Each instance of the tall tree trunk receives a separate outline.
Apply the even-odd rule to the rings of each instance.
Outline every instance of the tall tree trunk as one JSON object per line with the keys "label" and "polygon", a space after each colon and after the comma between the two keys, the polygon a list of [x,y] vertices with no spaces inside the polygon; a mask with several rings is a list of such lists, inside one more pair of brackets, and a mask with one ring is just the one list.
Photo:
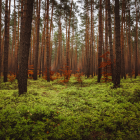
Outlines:
{"label": "tall tree trunk", "polygon": [[116,40],[115,38],[116,42],[115,40],[116,55],[116,66],[115,77],[114,86],[116,89],[119,85],[120,87],[120,77],[121,63],[121,54],[120,39],[120,22],[119,7],[119,0],[115,0],[115,34]]}
{"label": "tall tree trunk", "polygon": [[129,13],[128,18],[129,18],[128,25],[128,39],[129,53],[129,59],[128,63],[129,65],[128,64],[129,68],[128,66],[129,71],[128,69],[129,73],[129,75],[132,79],[132,72],[131,59],[132,59],[131,50],[130,39],[131,41],[130,32],[130,4],[129,6],[128,15]]}
{"label": "tall tree trunk", "polygon": [[89,21],[88,8],[88,0],[86,3],[86,29],[85,38],[85,42],[86,56],[86,64],[85,62],[86,70],[86,75],[88,79],[90,73],[88,72],[90,72],[89,69],[90,71],[89,67],[90,69],[89,64]]}
{"label": "tall tree trunk", "polygon": [[72,48],[71,59],[71,69],[73,74],[74,70],[74,62],[73,64],[74,58],[74,50],[73,52],[74,48],[73,50],[74,38],[74,16],[73,14],[72,27],[72,45],[71,43]]}
{"label": "tall tree trunk", "polygon": [[93,29],[94,31],[93,24],[93,9],[92,11],[93,7],[92,9],[93,5],[93,2],[95,1],[91,0],[91,32],[90,45],[90,54],[91,68],[91,72],[90,73],[92,76],[93,78]]}
{"label": "tall tree trunk", "polygon": [[41,54],[42,58],[42,77],[44,74],[43,75],[44,69],[44,57],[45,45],[45,23],[44,21],[44,26],[42,40],[42,56]]}
{"label": "tall tree trunk", "polygon": [[5,3],[5,35],[4,50],[4,69],[3,73],[4,77],[4,82],[7,82],[8,66],[8,51],[9,47],[8,38],[8,0],[6,0]]}
{"label": "tall tree trunk", "polygon": [[16,13],[15,8],[16,10],[16,4],[14,0],[14,41],[15,39],[14,44],[14,70],[13,71],[15,75],[16,73],[16,64],[17,58],[15,57],[17,57],[16,53],[17,55],[17,41],[16,28]]}
{"label": "tall tree trunk", "polygon": [[47,27],[46,31],[47,29],[47,34],[46,38],[47,42],[46,41],[47,45],[46,43],[47,47],[47,82],[50,82],[50,51],[49,38],[49,0],[47,0],[47,18],[46,16],[47,20],[46,18],[47,22]]}
{"label": "tall tree trunk", "polygon": [[[21,61],[20,59],[21,57],[21,49],[22,39],[21,41],[23,31],[24,29],[23,22],[24,24],[23,13],[23,0],[21,0],[21,14],[20,12],[21,16],[21,20],[20,31],[20,45],[18,49],[18,67],[20,65]],[[18,68],[18,73],[17,77],[18,79],[19,71],[19,67]],[[22,28],[21,29],[21,27],[22,27]]]}
{"label": "tall tree trunk", "polygon": [[38,63],[38,59],[39,45],[39,32],[40,18],[40,4],[41,0],[39,0],[39,3],[38,0],[37,1],[37,26],[36,31],[37,29],[36,34],[37,32],[36,37],[36,44],[35,51],[35,55],[34,59],[35,57],[34,64],[34,70],[33,79],[36,80],[37,80],[37,75]]}
{"label": "tall tree trunk", "polygon": [[[8,43],[9,45],[7,46],[10,46],[9,41],[10,36],[9,32],[10,20],[10,12],[11,4],[11,0],[9,0],[9,4],[8,15],[8,28],[7,32],[8,30],[7,36],[8,34]],[[11,56],[9,54],[10,52],[8,48],[8,50],[8,70],[9,72],[9,68],[12,68],[10,67],[9,66],[11,66],[10,59]],[[9,56],[10,56],[10,57],[9,58]],[[11,73],[10,74],[11,76]]]}
{"label": "tall tree trunk", "polygon": [[62,62],[61,64],[62,57],[61,59],[62,54],[61,56],[62,52],[61,53],[62,48],[62,35],[61,31],[62,33],[61,28],[61,10],[60,8],[59,21],[59,26],[58,24],[59,28],[59,29],[58,33],[59,31],[58,38],[59,42],[58,40],[59,43],[58,48],[58,56],[57,54],[58,62],[58,68],[57,66],[58,71],[61,75],[62,77],[62,71],[60,71],[60,69],[62,65],[61,66]]}
{"label": "tall tree trunk", "polygon": [[[68,58],[66,58],[67,64],[67,73],[69,69],[69,55],[70,41],[70,28],[71,16],[72,6],[73,0],[72,0],[71,5],[70,15],[69,20],[69,24],[68,35],[67,48],[67,53],[66,57]],[[65,78],[68,79],[68,77]]]}
{"label": "tall tree trunk", "polygon": [[[33,34],[33,43],[32,47],[33,49],[33,53],[32,64],[34,67],[35,55],[35,50],[36,40],[37,42],[36,37],[36,33],[37,29],[36,31],[37,23],[36,21],[37,17],[35,17],[34,21],[35,19],[34,23],[35,22],[32,30]],[[33,14],[34,16],[35,14],[35,7],[34,7],[33,11],[34,9]]]}
{"label": "tall tree trunk", "polygon": [[3,67],[4,63],[3,65],[4,54],[4,50],[3,52],[4,48],[4,44],[5,34],[5,27],[4,29],[1,42],[1,48],[2,60],[2,68],[1,66],[2,70],[3,73]]}
{"label": "tall tree trunk", "polygon": [[75,66],[74,75],[76,73],[77,67],[77,41],[76,39],[76,43],[75,54]]}
{"label": "tall tree trunk", "polygon": [[[24,6],[25,10],[24,11],[24,15],[25,21],[22,25],[21,28],[22,32],[22,36],[21,37],[22,43],[20,44],[21,50],[21,54],[20,59],[22,63],[20,63],[19,68],[18,86],[19,90],[19,95],[24,94],[22,93],[27,92],[27,79],[28,63],[29,50],[30,46],[31,30],[32,15],[33,11],[33,6],[34,0],[27,0]],[[24,27],[24,31],[23,29]]]}
{"label": "tall tree trunk", "polygon": [[[89,48],[90,50],[89,41],[89,13],[87,8],[87,59],[86,57],[87,61],[87,78],[91,77],[90,76],[90,52]],[[87,5],[88,5],[88,4],[87,3]]]}
{"label": "tall tree trunk", "polygon": [[113,52],[112,39],[112,34],[111,21],[111,11],[110,0],[108,0],[108,28],[109,38],[110,52],[111,66],[112,80],[113,82],[114,80],[114,63]]}
{"label": "tall tree trunk", "polygon": [[2,1],[0,0],[0,77],[1,79],[2,66],[2,56],[1,43],[1,17],[2,5]]}
{"label": "tall tree trunk", "polygon": [[[13,74],[15,70],[15,66],[14,68],[15,65],[14,66],[15,63],[15,57],[14,53],[15,55],[14,51],[16,48],[16,19],[15,6],[15,0],[14,1],[14,20],[13,33],[12,47],[11,61],[11,71]],[[14,56],[14,57],[13,58],[13,56]]]}
{"label": "tall tree trunk", "polygon": [[124,17],[123,17],[125,13],[123,12],[125,12],[124,7],[125,6],[124,3],[125,5],[124,1],[125,0],[123,0],[122,7],[122,18],[121,16],[122,20],[121,33],[121,78],[125,77],[124,78],[126,79],[125,71],[125,67],[124,54],[124,35],[123,31],[124,31],[123,27],[124,21]]}
{"label": "tall tree trunk", "polygon": [[[108,20],[107,22],[108,14],[108,0],[106,0],[105,13],[105,54],[108,50]],[[109,73],[108,72],[108,64],[105,68],[105,74]],[[107,80],[108,75],[105,75],[105,83]],[[106,62],[107,62],[107,59],[103,60]],[[106,57],[108,58],[108,53]]]}
{"label": "tall tree trunk", "polygon": [[136,14],[136,29],[135,42],[135,79],[137,75],[138,77],[138,14],[137,16],[138,11],[137,8],[138,10],[137,5],[137,1],[135,0]]}
{"label": "tall tree trunk", "polygon": [[[50,44],[50,66],[51,68],[51,63],[52,49],[52,44],[51,33],[53,33],[53,14],[54,4],[54,0],[53,0],[52,7],[51,17],[50,30],[50,42],[49,40]],[[50,70],[51,70],[51,69],[50,68]]]}
{"label": "tall tree trunk", "polygon": [[98,82],[100,82],[101,76],[101,69],[103,68],[100,68],[101,62],[102,62],[102,58],[100,57],[102,54],[102,0],[100,0],[100,4],[99,15],[99,43],[98,56]]}
{"label": "tall tree trunk", "polygon": [[93,41],[94,31],[94,27],[93,23],[94,19],[93,15],[94,5],[93,7],[94,0],[91,0],[91,34],[90,38],[91,36],[90,41],[90,48],[91,52],[90,56],[91,60],[91,72],[90,73],[93,78],[93,69],[95,73],[94,64],[95,66],[95,61],[93,65],[93,55],[94,55],[96,54],[92,51],[94,51],[93,48]]}
{"label": "tall tree trunk", "polygon": [[[46,57],[47,55],[47,40],[46,39],[47,35],[47,31],[46,27],[45,25],[45,48],[44,51],[45,49],[44,54],[44,68],[43,72],[45,70],[47,61]],[[45,0],[45,24],[46,26],[47,21],[47,0]]]}

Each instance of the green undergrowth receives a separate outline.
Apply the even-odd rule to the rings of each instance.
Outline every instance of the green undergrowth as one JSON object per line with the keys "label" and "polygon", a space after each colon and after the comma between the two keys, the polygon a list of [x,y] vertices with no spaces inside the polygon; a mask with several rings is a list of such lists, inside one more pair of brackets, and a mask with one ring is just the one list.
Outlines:
{"label": "green undergrowth", "polygon": [[137,79],[131,79],[121,80],[121,88],[113,89],[113,83],[97,83],[97,77],[87,79],[83,77],[83,84],[78,84],[73,76],[68,83],[64,84],[62,83],[58,83],[58,80],[52,81],[50,83],[43,79],[33,80],[28,80],[28,92],[20,96],[18,94],[18,84],[16,79],[12,84],[9,82],[3,83],[1,79],[0,88],[0,140],[139,140],[140,138],[140,77],[137,77]]}

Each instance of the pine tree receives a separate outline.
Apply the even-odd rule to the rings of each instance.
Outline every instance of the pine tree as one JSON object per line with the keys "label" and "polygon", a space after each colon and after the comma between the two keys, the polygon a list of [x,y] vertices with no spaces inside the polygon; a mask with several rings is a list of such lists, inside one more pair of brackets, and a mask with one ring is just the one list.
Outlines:
{"label": "pine tree", "polygon": [[120,22],[119,7],[119,0],[115,0],[115,38],[116,36],[115,41],[116,55],[116,65],[115,69],[116,67],[115,71],[115,75],[114,86],[116,88],[120,86],[120,74],[121,70],[120,72],[121,68],[121,54],[120,39]]}
{"label": "pine tree", "polygon": [[4,82],[7,82],[8,68],[8,50],[9,46],[8,37],[8,0],[6,0],[5,3],[5,34],[4,49],[4,69],[3,73],[4,77]]}
{"label": "pine tree", "polygon": [[1,43],[1,17],[2,5],[2,1],[0,0],[0,77],[1,79],[2,66],[2,56]]}
{"label": "pine tree", "polygon": [[36,42],[35,46],[36,44],[35,50],[35,54],[34,59],[35,57],[34,64],[34,70],[33,79],[36,80],[37,80],[37,72],[38,64],[38,60],[39,46],[39,32],[40,18],[40,4],[41,0],[38,1],[38,0],[37,1],[37,14],[36,12],[37,16],[37,22],[36,35]]}
{"label": "pine tree", "polygon": [[103,37],[101,36],[103,36],[102,31],[102,0],[100,0],[100,4],[99,15],[99,43],[98,56],[98,82],[100,82],[101,76],[101,70],[100,66],[102,61],[102,58],[100,57],[102,54],[102,41]]}
{"label": "pine tree", "polygon": [[[20,63],[19,68],[18,86],[19,90],[19,95],[24,94],[22,93],[27,92],[27,79],[28,63],[29,50],[30,46],[31,30],[32,14],[33,10],[33,6],[34,0],[26,0],[25,4],[24,5],[24,12],[23,16],[24,16],[23,18],[25,19],[23,24],[22,24],[21,28],[22,32],[23,30],[21,38],[22,42],[20,47],[21,51],[21,56],[20,56],[21,58],[20,59],[22,63]],[[24,26],[24,31],[23,29]]]}
{"label": "pine tree", "polygon": [[112,39],[112,34],[111,21],[111,11],[110,0],[108,0],[108,28],[109,38],[110,52],[111,66],[112,80],[113,82],[114,80],[114,61],[113,52]]}
{"label": "pine tree", "polygon": [[46,41],[47,49],[47,82],[50,82],[50,50],[49,37],[49,0],[47,0],[47,13],[46,18],[47,22],[47,26],[46,29],[47,27],[46,31],[47,33],[46,37],[47,43]]}

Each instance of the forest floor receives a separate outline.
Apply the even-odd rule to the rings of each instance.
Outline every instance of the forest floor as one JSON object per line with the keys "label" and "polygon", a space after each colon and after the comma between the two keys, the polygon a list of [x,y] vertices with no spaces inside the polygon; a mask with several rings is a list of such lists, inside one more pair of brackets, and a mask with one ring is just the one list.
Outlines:
{"label": "forest floor", "polygon": [[18,84],[16,79],[12,84],[9,82],[4,83],[1,78],[0,89],[0,140],[140,140],[140,75],[137,79],[131,78],[133,79],[127,78],[126,80],[122,79],[121,82],[121,87],[116,89],[112,89],[113,85],[111,82],[107,83],[97,83],[97,77],[87,79],[83,77],[83,84],[76,83],[75,77],[71,77],[69,83],[65,84],[61,83],[57,80],[51,81],[50,83],[40,77],[37,81],[28,78],[28,92],[18,97]]}

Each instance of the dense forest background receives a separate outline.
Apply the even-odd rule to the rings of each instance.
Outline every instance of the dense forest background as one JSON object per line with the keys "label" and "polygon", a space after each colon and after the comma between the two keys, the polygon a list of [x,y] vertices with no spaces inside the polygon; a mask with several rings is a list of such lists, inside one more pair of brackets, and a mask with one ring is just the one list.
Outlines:
{"label": "dense forest background", "polygon": [[4,77],[4,82],[7,82],[8,78],[8,74],[17,78],[18,80],[20,94],[27,91],[27,78],[32,78],[37,81],[37,75],[44,77],[48,81],[56,79],[51,77],[55,73],[65,76],[64,82],[68,82],[70,76],[78,72],[82,73],[87,77],[98,75],[97,81],[100,82],[101,78],[106,82],[111,81],[113,82],[116,89],[120,84],[120,78],[126,78],[127,75],[131,77],[135,73],[135,78],[138,76],[140,67],[139,48],[140,32],[139,23],[140,19],[139,4],[139,0],[111,0],[113,1],[107,0],[86,0],[82,1],[68,0],[34,0],[30,1],[24,0],[6,0],[4,1],[0,0],[0,28],[1,32],[0,41],[0,75]]}

